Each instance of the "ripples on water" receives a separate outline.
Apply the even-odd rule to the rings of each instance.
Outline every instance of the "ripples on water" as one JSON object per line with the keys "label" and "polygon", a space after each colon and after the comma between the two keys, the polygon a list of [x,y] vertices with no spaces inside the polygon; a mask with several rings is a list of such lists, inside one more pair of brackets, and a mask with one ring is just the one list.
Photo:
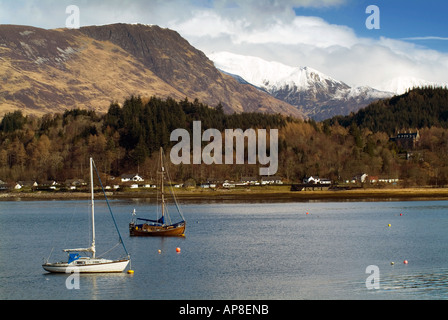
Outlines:
{"label": "ripples on water", "polygon": [[[111,201],[116,219],[128,250],[132,256],[133,275],[81,275],[81,290],[67,290],[65,283],[67,276],[46,274],[41,267],[42,258],[47,257],[54,246],[53,256],[57,256],[62,248],[84,246],[90,235],[84,226],[89,221],[79,201],[19,202],[0,202],[0,299],[242,299],[448,299],[448,203],[444,201],[420,202],[344,202],[224,204],[190,204],[182,207],[188,223],[186,238],[130,238],[127,230],[132,210],[136,208],[139,215],[144,216],[153,209],[153,205],[144,201],[127,201]],[[99,202],[96,206],[98,247],[103,248],[105,242],[115,243],[117,239],[104,203]],[[380,290],[366,290],[366,267],[370,265],[377,265],[380,271]],[[181,254],[174,253],[177,246],[182,248]],[[408,266],[401,263],[405,259],[409,260]]]}
{"label": "ripples on water", "polygon": [[412,299],[416,298],[421,299],[448,299],[448,269],[440,269],[434,270],[430,269],[425,271],[421,270],[417,272],[409,274],[408,273],[402,274],[392,274],[381,278],[381,290],[386,291],[390,291],[403,296],[403,298]]}

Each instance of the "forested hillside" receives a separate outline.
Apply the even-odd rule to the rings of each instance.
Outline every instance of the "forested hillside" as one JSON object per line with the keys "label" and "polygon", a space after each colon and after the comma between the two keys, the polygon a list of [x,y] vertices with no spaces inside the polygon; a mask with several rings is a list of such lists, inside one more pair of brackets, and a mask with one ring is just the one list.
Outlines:
{"label": "forested hillside", "polygon": [[[191,131],[193,121],[200,120],[203,129],[214,128],[224,132],[224,128],[283,128],[293,118],[257,113],[225,114],[222,107],[210,108],[196,100],[192,103],[186,99],[178,102],[169,98],[165,100],[153,97],[144,101],[139,97],[130,97],[120,107],[118,103],[112,103],[107,114],[99,115],[92,111],[76,109],[67,111],[62,114],[46,115],[40,118],[24,115],[19,111],[7,114],[0,123],[0,180],[6,181],[29,180],[45,181],[50,179],[60,181],[76,178],[82,178],[88,174],[88,156],[92,156],[105,175],[118,176],[125,173],[140,173],[149,178],[155,175],[156,159],[161,146],[168,152],[175,143],[170,141],[170,135],[173,130],[181,128]],[[179,180],[196,177],[198,171],[203,178],[204,173],[203,166],[194,166],[187,168],[173,168]],[[225,166],[219,168],[207,168],[206,172],[218,178],[235,175]],[[217,169],[216,174],[209,171]]]}
{"label": "forested hillside", "polygon": [[329,125],[337,122],[346,127],[350,127],[353,123],[362,128],[366,128],[374,132],[382,131],[391,135],[400,130],[409,129],[414,129],[437,126],[443,128],[448,128],[448,90],[445,88],[435,88],[427,87],[425,88],[418,88],[409,91],[402,95],[375,102],[353,114],[344,117],[338,116],[326,121]]}
{"label": "forested hillside", "polygon": [[[222,132],[226,129],[245,129],[250,128],[279,129],[279,169],[276,175],[281,176],[285,181],[298,182],[307,176],[318,176],[342,183],[361,173],[382,178],[399,178],[403,186],[442,185],[448,184],[448,133],[445,107],[448,101],[447,90],[426,88],[410,91],[404,95],[376,103],[349,117],[341,117],[324,122],[305,121],[279,115],[268,115],[257,113],[225,114],[221,107],[211,108],[197,101],[131,97],[122,104],[112,103],[107,114],[98,114],[92,111],[78,110],[69,110],[62,114],[49,114],[42,117],[24,116],[19,111],[7,114],[0,123],[0,180],[7,182],[22,180],[62,180],[88,177],[88,156],[93,156],[98,167],[107,178],[127,173],[138,173],[148,180],[155,177],[159,146],[163,146],[168,156],[171,147],[178,142],[169,142],[172,130],[183,128],[191,131],[193,120],[201,120],[202,129],[215,128]],[[191,179],[199,183],[209,180],[238,180],[245,176],[258,176],[259,165],[174,165],[169,163],[170,175],[177,181],[182,182]],[[389,139],[399,130],[419,130],[420,139],[413,150],[404,150]]]}

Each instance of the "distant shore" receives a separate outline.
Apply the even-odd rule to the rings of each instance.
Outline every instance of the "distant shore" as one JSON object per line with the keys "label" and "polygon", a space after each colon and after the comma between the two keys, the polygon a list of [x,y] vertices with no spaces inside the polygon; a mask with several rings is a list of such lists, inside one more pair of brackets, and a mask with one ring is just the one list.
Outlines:
{"label": "distant shore", "polygon": [[[288,186],[278,187],[246,188],[236,189],[202,190],[197,189],[187,190],[184,189],[176,190],[176,197],[183,202],[295,202],[318,201],[384,201],[417,200],[421,201],[428,200],[448,200],[448,188],[411,188],[377,189],[359,189],[331,191],[290,191]],[[85,192],[54,192],[36,191],[34,192],[4,192],[0,193],[0,201],[18,201],[22,200],[26,201],[59,200],[77,200],[89,198],[89,193]],[[141,191],[106,192],[108,199],[131,199],[136,198],[141,199],[156,200],[158,194],[153,191]],[[103,194],[98,192],[95,197],[99,199],[104,198]]]}

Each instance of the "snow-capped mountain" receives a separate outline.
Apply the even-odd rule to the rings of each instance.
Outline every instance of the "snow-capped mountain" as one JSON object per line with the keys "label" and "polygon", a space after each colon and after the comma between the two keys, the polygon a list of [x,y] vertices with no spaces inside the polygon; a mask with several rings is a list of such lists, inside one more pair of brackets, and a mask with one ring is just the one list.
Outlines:
{"label": "snow-capped mountain", "polygon": [[278,62],[269,62],[257,57],[239,55],[227,52],[220,52],[218,53],[212,53],[209,57],[214,63],[217,68],[229,74],[237,75],[244,79],[250,83],[261,88],[274,90],[288,85],[295,86],[301,90],[306,90],[313,86],[313,82],[326,82],[330,85],[333,84],[346,86],[346,85],[329,77],[318,71],[308,67],[291,67]]}
{"label": "snow-capped mountain", "polygon": [[257,57],[244,56],[226,52],[220,52],[208,55],[217,68],[226,73],[232,75],[241,82],[247,82],[267,92],[276,98],[295,106],[310,117],[316,120],[322,120],[337,115],[346,115],[368,105],[370,102],[393,96],[391,92],[380,91],[367,86],[357,87],[351,87],[345,83],[337,80],[309,67],[292,67],[276,62],[269,62]]}

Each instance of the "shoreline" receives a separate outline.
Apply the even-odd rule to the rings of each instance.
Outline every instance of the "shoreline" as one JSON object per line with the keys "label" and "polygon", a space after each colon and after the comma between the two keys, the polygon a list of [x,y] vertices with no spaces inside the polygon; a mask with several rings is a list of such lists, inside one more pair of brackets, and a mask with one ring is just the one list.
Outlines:
{"label": "shoreline", "polygon": [[[182,190],[176,191],[176,198],[182,202],[297,202],[320,201],[391,201],[412,200],[416,201],[435,200],[448,200],[448,188],[411,188],[389,189],[362,189],[329,191],[291,191],[285,188],[252,189],[248,188],[246,189],[220,190]],[[50,192],[39,191],[35,192],[10,192],[0,193],[0,201],[26,201],[81,200],[90,198],[90,193],[86,192]],[[135,191],[130,192],[106,192],[108,199],[115,200],[138,199],[156,200],[158,194],[153,191]],[[104,199],[103,193],[97,193],[96,199]]]}

